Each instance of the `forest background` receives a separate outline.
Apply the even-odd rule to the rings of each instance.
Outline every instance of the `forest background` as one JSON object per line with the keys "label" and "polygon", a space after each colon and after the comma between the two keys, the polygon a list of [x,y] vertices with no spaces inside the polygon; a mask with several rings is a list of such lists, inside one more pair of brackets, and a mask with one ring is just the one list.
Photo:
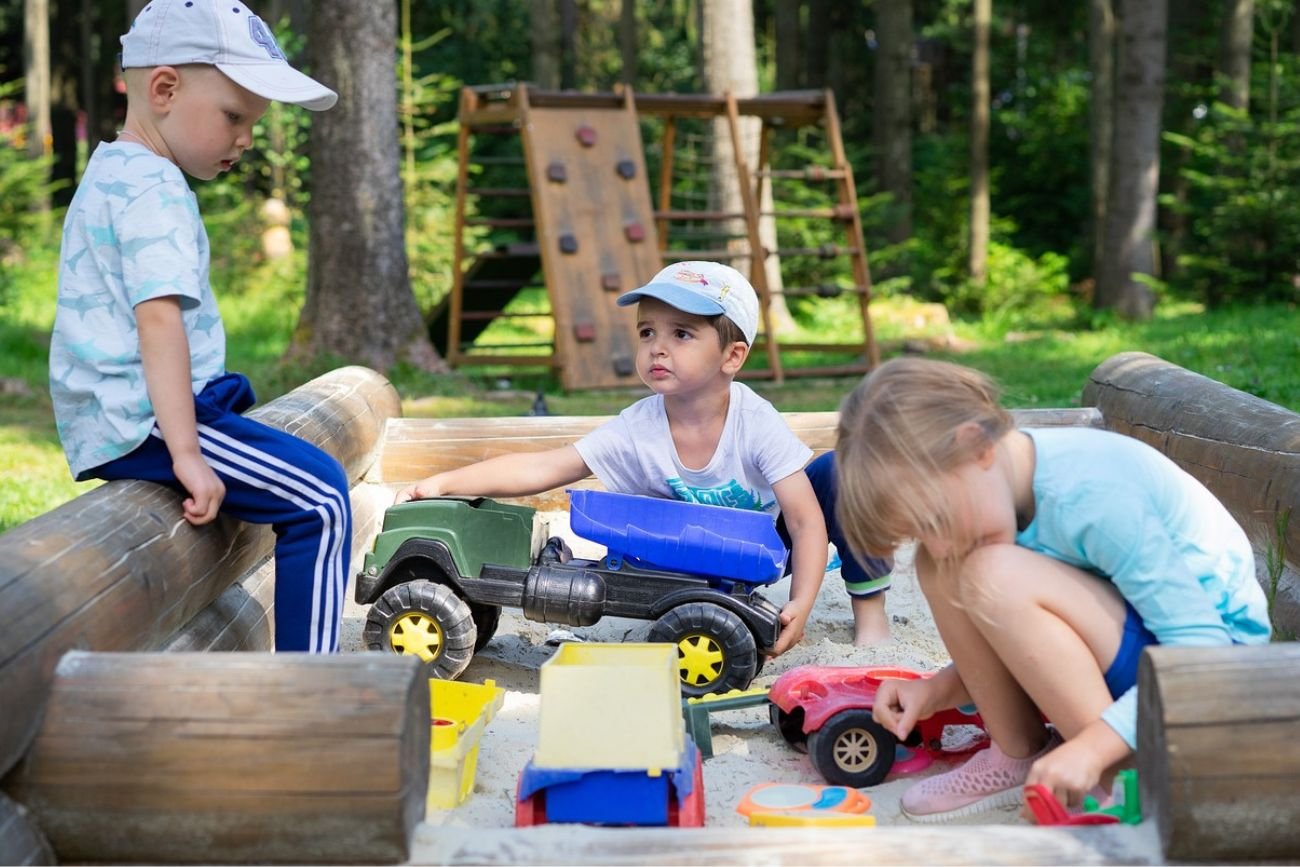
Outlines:
{"label": "forest background", "polygon": [[[458,96],[460,86],[526,80],[551,89],[745,93],[830,88],[836,98],[874,272],[873,317],[888,352],[919,348],[982,368],[1004,381],[1012,405],[1071,406],[1091,368],[1113,352],[1140,348],[1296,410],[1300,405],[1300,20],[1296,0],[868,0],[669,0],[658,4],[624,0],[265,0],[254,5],[292,57],[326,83],[347,82],[337,109],[318,115],[277,104],[258,126],[256,152],[219,180],[194,184],[213,244],[213,280],[230,336],[229,366],[250,374],[263,401],[341,363],[362,362],[390,374],[411,413],[443,416],[527,413],[540,391],[552,413],[611,413],[629,401],[628,393],[562,393],[554,376],[486,368],[445,371],[426,327],[426,317],[451,289]],[[143,2],[138,0],[0,0],[0,531],[84,490],[68,481],[45,392],[45,361],[53,316],[60,219],[90,147],[114,136],[124,109],[115,71],[117,38]],[[785,330],[820,337],[842,331],[852,299],[790,299]],[[758,387],[784,410],[833,409],[852,379]],[[816,224],[782,226],[781,244],[812,247],[827,242]],[[535,326],[500,324],[485,336],[500,341],[538,339]],[[545,310],[545,292],[517,297],[515,310]],[[818,274],[816,280],[844,283],[847,274]],[[786,262],[787,283],[803,276]],[[503,241],[485,229],[484,246]],[[705,177],[705,194],[723,194]]]}

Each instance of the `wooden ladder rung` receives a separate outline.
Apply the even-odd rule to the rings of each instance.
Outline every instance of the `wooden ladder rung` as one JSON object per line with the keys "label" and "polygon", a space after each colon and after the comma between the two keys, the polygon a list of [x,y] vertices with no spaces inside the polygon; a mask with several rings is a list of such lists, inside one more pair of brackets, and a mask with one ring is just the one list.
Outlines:
{"label": "wooden ladder rung", "polygon": [[788,170],[762,170],[753,172],[754,176],[778,179],[797,179],[814,181],[825,180],[837,180],[845,178],[845,171],[836,169],[828,169],[817,166],[810,166],[804,169]]}
{"label": "wooden ladder rung", "polygon": [[525,228],[535,226],[534,218],[497,218],[477,217],[464,219],[464,224],[468,226],[485,226],[495,228]]}
{"label": "wooden ladder rung", "polygon": [[821,284],[823,285],[796,287],[785,287],[779,290],[771,290],[773,294],[781,294],[789,296],[800,296],[835,297],[846,294],[867,294],[871,291],[869,287],[861,286],[843,287],[830,284]]}
{"label": "wooden ladder rung", "polygon": [[769,252],[769,255],[774,254],[781,256],[814,256],[825,259],[860,254],[860,247],[850,247],[832,244],[826,244],[816,247],[783,247]]}
{"label": "wooden ladder rung", "polygon": [[466,190],[466,194],[482,197],[501,198],[525,198],[530,196],[530,192],[527,188],[491,187],[482,187],[480,188],[470,188]]}
{"label": "wooden ladder rung", "polygon": [[729,260],[750,257],[750,253],[746,251],[733,251],[724,249],[676,250],[661,250],[662,258],[680,261],[687,260]]}
{"label": "wooden ladder rung", "polygon": [[508,312],[500,310],[490,311],[464,311],[460,314],[462,319],[468,321],[490,321],[497,318],[508,319],[539,318],[550,318],[552,314],[548,312]]}
{"label": "wooden ladder rung", "polygon": [[770,216],[776,218],[800,218],[846,220],[852,219],[853,213],[853,205],[838,205],[832,208],[820,209],[782,209],[760,212],[759,217]]}
{"label": "wooden ladder rung", "polygon": [[463,289],[480,289],[484,290],[497,289],[521,289],[530,285],[532,281],[527,279],[476,279],[463,282]]}
{"label": "wooden ladder rung", "polygon": [[654,211],[655,219],[674,221],[713,221],[742,220],[746,215],[742,212],[730,212],[679,210]]}
{"label": "wooden ladder rung", "polygon": [[490,248],[474,254],[472,258],[487,259],[502,259],[531,258],[539,256],[540,250],[537,244],[519,244],[511,246],[505,250]]}

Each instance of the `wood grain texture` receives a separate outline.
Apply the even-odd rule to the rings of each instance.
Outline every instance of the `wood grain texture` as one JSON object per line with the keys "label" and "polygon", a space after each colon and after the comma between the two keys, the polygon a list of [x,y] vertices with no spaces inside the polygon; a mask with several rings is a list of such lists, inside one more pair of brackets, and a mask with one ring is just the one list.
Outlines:
{"label": "wood grain texture", "polygon": [[1166,857],[1172,860],[1221,861],[1300,858],[1300,720],[1300,644],[1276,643],[1262,646],[1190,647],[1150,647],[1142,658],[1139,670],[1138,763],[1144,813],[1155,821]]}
{"label": "wood grain texture", "polygon": [[1151,444],[1208,487],[1225,505],[1257,544],[1262,546],[1273,533],[1279,512],[1290,510],[1292,515],[1286,535],[1286,557],[1292,568],[1300,568],[1300,415],[1143,352],[1128,352],[1111,357],[1093,371],[1083,393],[1083,403],[1100,408],[1107,427]]}
{"label": "wood grain texture", "polygon": [[1140,864],[1160,863],[1158,846],[1141,825],[1082,828],[1044,828],[1008,826],[919,826],[858,829],[792,828],[602,828],[556,825],[517,829],[486,829],[423,825],[417,834],[410,863],[438,865],[667,865],[923,865],[972,864],[1034,865]]}
{"label": "wood grain texture", "polygon": [[95,653],[69,652],[57,666],[42,725],[29,752],[5,782],[11,795],[31,810],[61,860],[139,863],[389,863],[407,859],[414,827],[424,817],[429,771],[429,695],[427,678],[415,657],[385,655]]}
{"label": "wood grain texture", "polygon": [[[381,455],[366,480],[384,484],[401,484],[506,453],[543,451],[569,445],[610,419],[608,415],[532,417],[439,419],[393,419],[388,426]],[[818,454],[834,447],[839,412],[782,413],[794,433]],[[1095,409],[1066,409],[1017,410],[1012,413],[1020,426],[1101,426],[1101,416]],[[562,489],[511,501],[548,509],[567,509],[567,500]],[[576,488],[601,488],[599,481],[591,478],[572,486]]]}
{"label": "wood grain texture", "polygon": [[[224,518],[197,530],[183,521],[179,496],[168,488],[144,482],[108,483],[0,536],[0,709],[0,775],[17,761],[33,737],[52,671],[66,650],[151,650],[161,647],[175,631],[223,593],[237,579],[271,553],[271,528],[246,525]],[[386,421],[401,412],[397,393],[383,377],[362,367],[335,370],[251,412],[249,416],[302,437],[338,458],[352,481],[358,479],[374,460]]]}

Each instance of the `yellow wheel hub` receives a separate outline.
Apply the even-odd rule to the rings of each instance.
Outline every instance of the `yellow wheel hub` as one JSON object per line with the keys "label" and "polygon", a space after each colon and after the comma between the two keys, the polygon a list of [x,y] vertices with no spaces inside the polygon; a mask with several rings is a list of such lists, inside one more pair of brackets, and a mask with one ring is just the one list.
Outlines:
{"label": "yellow wheel hub", "polygon": [[856,773],[865,771],[876,761],[878,749],[876,739],[863,729],[853,728],[845,731],[837,738],[833,746],[833,755],[836,765],[845,772]]}
{"label": "yellow wheel hub", "polygon": [[444,639],[442,630],[436,621],[423,612],[411,611],[403,614],[392,623],[389,629],[389,637],[390,645],[395,652],[415,655],[425,662],[432,662],[441,652]]}
{"label": "yellow wheel hub", "polygon": [[717,680],[721,676],[725,659],[721,646],[710,636],[698,634],[684,636],[678,643],[679,672],[682,682],[688,685],[698,687],[707,685]]}

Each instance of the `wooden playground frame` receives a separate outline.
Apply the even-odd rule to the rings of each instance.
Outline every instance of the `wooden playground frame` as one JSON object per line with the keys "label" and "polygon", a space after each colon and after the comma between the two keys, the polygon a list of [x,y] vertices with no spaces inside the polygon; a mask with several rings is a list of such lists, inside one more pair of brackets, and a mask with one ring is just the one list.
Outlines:
{"label": "wooden playground frame", "polygon": [[[766,363],[743,374],[782,381],[786,376],[839,375],[865,372],[880,361],[869,311],[872,285],[852,169],[845,154],[834,96],[829,90],[785,92],[738,98],[732,94],[661,94],[552,92],[515,84],[463,88],[460,96],[453,284],[445,309],[436,313],[430,332],[451,365],[547,366],[559,370],[566,388],[595,387],[637,383],[632,370],[605,339],[608,329],[631,330],[630,319],[613,308],[612,290],[626,291],[649,279],[663,264],[681,259],[749,260],[749,278],[760,299],[763,325],[752,351]],[[557,249],[558,225],[574,225],[573,202],[556,202],[557,179],[547,171],[560,164],[573,175],[589,175],[602,190],[616,185],[593,142],[615,135],[628,119],[654,119],[662,125],[657,196],[651,213],[643,149],[636,155],[635,180],[647,198],[622,207],[624,221],[636,230],[624,239],[606,235],[598,253],[604,265],[600,286],[588,278],[593,266],[565,270],[571,255],[602,233],[603,215],[597,215],[570,238],[575,249]],[[741,212],[672,208],[673,176],[680,119],[725,120],[741,197]],[[556,326],[552,354],[492,354],[471,351],[472,339],[495,317],[510,316],[503,303],[529,280],[526,276],[480,280],[471,277],[485,258],[513,257],[521,261],[521,276],[538,257]],[[790,296],[854,293],[863,337],[854,343],[782,343],[773,328],[769,310],[774,293]],[[472,187],[470,175],[475,161],[471,138],[511,131],[522,136],[528,171],[528,188]],[[764,262],[772,256],[849,257],[854,285],[842,288],[828,284],[772,289]],[[842,227],[844,242],[813,248],[766,249],[760,237],[760,219],[795,218],[831,220]],[[830,163],[795,169],[772,169],[774,131],[822,126]],[[739,221],[744,226],[743,242],[720,249],[672,249],[673,222]],[[765,191],[776,181],[835,184],[835,203],[829,208],[760,210]],[[537,241],[495,250],[468,250],[467,229],[481,227],[535,230]],[[566,135],[541,135],[536,128],[547,113],[562,113],[589,131],[592,140],[557,157]],[[469,201],[476,196],[531,203],[531,213],[484,218],[469,215]],[[854,353],[857,361],[836,366],[800,367],[783,363],[781,351]],[[761,122],[756,165],[750,166],[741,147],[741,122],[749,117]],[[610,354],[615,357],[615,374],[602,369]],[[575,305],[586,308],[581,317],[570,317]]]}

